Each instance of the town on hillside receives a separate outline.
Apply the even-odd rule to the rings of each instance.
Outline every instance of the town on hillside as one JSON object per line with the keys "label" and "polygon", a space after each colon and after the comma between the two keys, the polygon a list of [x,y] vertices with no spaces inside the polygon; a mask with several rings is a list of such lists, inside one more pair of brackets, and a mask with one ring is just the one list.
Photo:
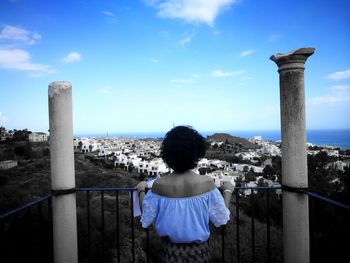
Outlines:
{"label": "town on hillside", "polygon": [[[201,159],[194,171],[201,175],[206,175],[211,177],[218,187],[224,181],[229,181],[236,186],[250,187],[263,186],[274,186],[279,187],[281,183],[281,141],[276,142],[265,140],[259,135],[249,139],[237,137],[222,133],[217,133],[207,137],[208,150],[205,158]],[[160,156],[161,152],[161,139],[143,138],[121,138],[111,137],[85,138],[73,137],[74,151],[89,155],[90,159],[104,159],[112,163],[114,167],[139,173],[141,178],[149,179],[165,175],[171,172]],[[341,173],[350,168],[350,153],[337,147],[331,146],[318,146],[307,143],[307,152],[310,157],[323,155],[327,156],[326,168],[331,168]],[[7,131],[4,127],[0,127],[0,133],[1,143],[14,141],[45,142],[49,141],[49,135],[43,132],[31,132],[26,129]],[[6,159],[2,158],[0,162],[0,170],[10,169],[18,165],[17,160]],[[339,178],[333,178],[331,183],[339,182]],[[246,190],[242,194],[249,195],[252,191]],[[276,190],[276,194],[281,194],[280,190]]]}
{"label": "town on hillside", "polygon": [[[281,179],[281,142],[266,141],[260,136],[254,136],[253,138],[247,139],[232,136],[228,134],[216,134],[207,137],[208,150],[205,158],[199,160],[198,164],[194,171],[201,175],[206,175],[211,177],[218,187],[222,181],[229,181],[236,186],[250,187],[263,186],[269,186],[280,187]],[[153,178],[165,175],[171,172],[160,156],[161,152],[161,139],[123,138],[80,138],[76,137],[74,140],[74,149],[79,152],[92,154],[97,158],[104,158],[113,162],[114,167],[120,168],[130,171],[135,171],[147,178]],[[324,155],[329,157],[330,162],[327,162],[327,168],[331,167],[339,172],[343,172],[350,167],[350,163],[349,152],[333,146],[318,146],[308,143],[307,146],[307,152],[309,156]],[[246,196],[250,194],[251,190],[245,190],[242,194]],[[276,194],[281,194],[281,190],[277,189]],[[339,182],[338,179],[333,182]]]}
{"label": "town on hillside", "polygon": [[[267,224],[271,229],[271,240],[272,262],[282,262],[282,202],[280,186],[282,177],[281,156],[281,142],[267,141],[259,135],[249,139],[241,138],[222,133],[217,133],[207,137],[207,153],[194,170],[200,175],[210,176],[218,187],[224,181],[229,181],[237,187],[239,187],[231,201],[230,212],[235,215],[239,206],[240,213],[239,222],[240,226],[250,226],[254,219],[257,236],[265,240],[264,234]],[[92,138],[72,137],[74,151],[76,188],[91,188],[102,189],[108,187],[134,187],[142,180],[149,180],[172,173],[161,158],[161,147],[162,139],[98,137]],[[0,126],[1,135],[0,148],[0,215],[47,195],[50,191],[51,170],[50,169],[50,135],[42,132],[32,132],[26,129],[8,131]],[[307,144],[309,190],[313,192],[340,202],[347,203],[350,197],[350,151],[330,146],[319,146]],[[77,194],[77,218],[86,225],[86,210],[91,206],[90,218],[95,224],[91,229],[91,238],[100,236],[99,224],[104,205],[106,226],[106,249],[113,251],[113,236],[115,236],[115,214],[118,208],[121,228],[120,243],[130,246],[122,250],[128,251],[131,245],[128,231],[130,224],[130,197],[127,192],[121,193],[90,191],[88,204],[84,192],[80,191]],[[314,207],[311,220],[314,231],[317,235],[326,229],[330,233],[339,233],[332,238],[326,235],[324,237],[329,244],[337,244],[338,234],[344,233],[344,217],[336,217],[338,221],[333,226],[328,223],[335,218],[333,211],[327,206]],[[50,219],[45,223],[40,222],[39,230],[30,227],[25,216],[22,223],[26,232],[19,232],[19,236],[31,232],[40,237],[49,234]],[[213,230],[212,246],[216,258],[220,258],[221,239],[219,233]],[[101,239],[93,238],[91,246],[94,255],[98,257],[101,252]],[[157,258],[158,240],[150,238],[151,257]],[[138,225],[135,229],[135,243],[141,244],[144,236],[141,228]],[[241,233],[241,240],[249,240],[252,233],[245,228]],[[227,243],[234,247],[237,242],[233,235],[226,235]],[[246,242],[240,242],[241,251],[251,251],[251,246]],[[86,227],[78,227],[79,236],[87,237]],[[227,233],[233,233],[237,226],[232,223],[227,226]],[[276,186],[276,189],[260,190],[255,186]],[[41,210],[32,209],[29,213],[40,213]],[[131,254],[125,254],[122,258],[131,259]],[[49,212],[49,204],[41,208]],[[89,255],[86,251],[82,255],[87,259]],[[141,248],[138,253],[144,253]],[[31,237],[35,235],[25,235]]]}

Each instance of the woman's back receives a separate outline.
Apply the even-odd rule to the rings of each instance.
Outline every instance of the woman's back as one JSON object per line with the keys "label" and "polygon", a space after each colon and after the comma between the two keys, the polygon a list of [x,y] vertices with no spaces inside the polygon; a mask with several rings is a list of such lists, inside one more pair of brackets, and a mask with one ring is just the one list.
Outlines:
{"label": "woman's back", "polygon": [[155,181],[152,187],[152,192],[157,194],[161,196],[178,198],[189,197],[199,195],[208,192],[212,190],[216,187],[213,181],[210,177],[206,176],[202,176],[197,174],[190,170],[181,174],[172,174],[161,178]]}

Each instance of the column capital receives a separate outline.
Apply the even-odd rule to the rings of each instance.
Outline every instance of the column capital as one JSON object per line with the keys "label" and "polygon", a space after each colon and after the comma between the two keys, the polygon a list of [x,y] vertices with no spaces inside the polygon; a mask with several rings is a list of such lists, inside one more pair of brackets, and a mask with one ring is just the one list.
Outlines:
{"label": "column capital", "polygon": [[279,72],[283,71],[294,70],[304,70],[304,65],[308,57],[312,55],[313,54],[315,49],[313,48],[300,48],[298,49],[287,53],[281,54],[283,53],[278,53],[274,55],[273,55],[269,58],[276,63],[279,68]]}
{"label": "column capital", "polygon": [[56,82],[52,82],[49,84],[48,95],[49,93],[49,98],[52,98],[56,93],[57,95],[66,90],[71,90],[72,88],[72,84],[68,81],[54,81]]}

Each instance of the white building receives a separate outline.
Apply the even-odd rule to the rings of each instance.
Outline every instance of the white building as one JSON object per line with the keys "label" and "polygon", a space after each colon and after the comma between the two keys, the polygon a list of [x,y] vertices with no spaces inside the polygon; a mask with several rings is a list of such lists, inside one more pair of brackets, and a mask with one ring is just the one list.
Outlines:
{"label": "white building", "polygon": [[1,161],[0,164],[0,170],[5,170],[18,166],[18,164],[17,160],[8,160],[4,161]]}
{"label": "white building", "polygon": [[161,158],[156,158],[149,161],[143,161],[139,162],[137,168],[139,173],[144,173],[150,176],[156,176],[170,172],[170,170]]}
{"label": "white building", "polygon": [[28,138],[31,143],[32,142],[43,142],[48,140],[48,135],[46,133],[40,132],[33,132],[28,135]]}
{"label": "white building", "polygon": [[337,170],[340,171],[344,171],[346,167],[347,168],[348,167],[349,169],[350,165],[349,160],[348,162],[337,160],[339,161],[336,161],[328,165],[329,166],[327,167],[332,166]]}
{"label": "white building", "polygon": [[[97,142],[96,141],[95,139],[91,139],[83,138],[78,141],[78,149],[83,153],[93,152],[99,150],[101,147],[101,143]],[[76,144],[75,142],[74,145]]]}

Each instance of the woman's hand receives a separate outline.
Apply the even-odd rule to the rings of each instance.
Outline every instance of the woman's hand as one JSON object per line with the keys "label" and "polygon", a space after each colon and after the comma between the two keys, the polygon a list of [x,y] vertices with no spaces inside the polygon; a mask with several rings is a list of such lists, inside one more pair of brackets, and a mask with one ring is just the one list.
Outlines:
{"label": "woman's hand", "polygon": [[221,183],[221,187],[224,199],[225,204],[227,208],[229,208],[231,197],[235,187],[234,186],[231,182],[227,181],[222,181]]}
{"label": "woman's hand", "polygon": [[145,196],[145,191],[147,187],[148,189],[148,184],[144,181],[140,182],[136,187],[138,192],[139,202],[140,207],[141,211],[143,211],[142,207],[144,198]]}
{"label": "woman's hand", "polygon": [[231,193],[233,192],[235,187],[231,182],[227,181],[222,181],[220,186],[223,192],[224,191],[226,190],[231,191]]}
{"label": "woman's hand", "polygon": [[138,191],[138,192],[143,191],[147,190],[145,189],[148,188],[148,184],[144,181],[143,181],[139,183],[136,187]]}

